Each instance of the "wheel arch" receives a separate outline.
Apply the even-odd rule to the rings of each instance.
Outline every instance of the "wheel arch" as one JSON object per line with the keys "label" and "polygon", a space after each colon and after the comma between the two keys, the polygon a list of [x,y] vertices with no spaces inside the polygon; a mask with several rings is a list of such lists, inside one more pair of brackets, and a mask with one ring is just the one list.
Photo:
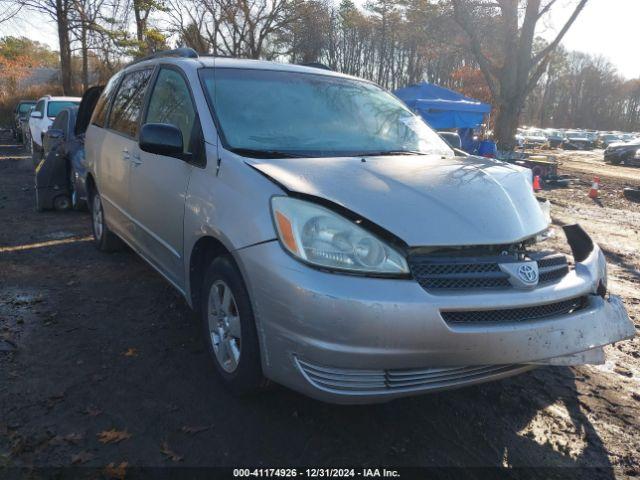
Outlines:
{"label": "wheel arch", "polygon": [[217,238],[211,235],[205,235],[198,239],[191,250],[189,258],[188,283],[188,300],[194,310],[198,311],[201,306],[201,287],[207,268],[215,258],[224,255],[228,255],[232,262],[237,265],[230,250]]}
{"label": "wheel arch", "polygon": [[97,190],[96,183],[92,174],[91,173],[87,173],[86,178],[86,183],[87,197],[90,202],[94,192]]}

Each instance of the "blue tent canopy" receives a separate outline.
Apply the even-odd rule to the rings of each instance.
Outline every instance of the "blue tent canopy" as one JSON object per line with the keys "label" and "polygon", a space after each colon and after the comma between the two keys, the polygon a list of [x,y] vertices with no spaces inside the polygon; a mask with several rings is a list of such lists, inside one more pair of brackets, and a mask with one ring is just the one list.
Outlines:
{"label": "blue tent canopy", "polygon": [[468,128],[474,128],[482,123],[484,115],[491,111],[491,106],[474,99],[465,96],[459,93],[427,82],[418,84],[399,89],[393,92],[411,109],[420,115],[433,129]]}

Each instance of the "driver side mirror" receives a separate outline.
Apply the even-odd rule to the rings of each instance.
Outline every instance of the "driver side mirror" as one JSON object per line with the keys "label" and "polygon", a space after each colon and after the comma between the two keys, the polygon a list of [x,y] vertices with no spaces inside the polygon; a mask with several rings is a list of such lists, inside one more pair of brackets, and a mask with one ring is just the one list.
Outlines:
{"label": "driver side mirror", "polygon": [[37,111],[32,111],[30,115],[31,118],[41,119],[43,118],[43,114],[41,112]]}
{"label": "driver side mirror", "polygon": [[149,123],[143,125],[140,132],[139,141],[140,149],[146,152],[161,155],[173,157],[181,159],[184,157],[183,153],[184,151],[182,134],[181,130],[173,125],[158,123]]}

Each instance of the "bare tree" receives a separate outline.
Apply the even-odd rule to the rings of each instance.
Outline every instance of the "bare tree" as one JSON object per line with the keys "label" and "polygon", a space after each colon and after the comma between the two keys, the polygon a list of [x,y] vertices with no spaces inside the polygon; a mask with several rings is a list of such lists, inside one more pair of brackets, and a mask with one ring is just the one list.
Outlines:
{"label": "bare tree", "polygon": [[[469,41],[468,46],[479,65],[496,102],[497,112],[495,131],[499,146],[503,149],[511,149],[515,143],[514,136],[525,100],[547,68],[551,53],[558,45],[589,0],[578,0],[570,16],[552,41],[540,51],[533,51],[536,27],[541,18],[551,10],[557,0],[547,0],[545,4],[540,0],[452,0],[455,19],[466,33]],[[489,16],[495,29],[497,25],[500,29],[499,41],[494,41],[489,50],[479,32],[481,21]]]}
{"label": "bare tree", "polygon": [[65,95],[72,94],[73,88],[72,80],[70,24],[70,18],[71,0],[20,0],[22,6],[42,13],[50,17],[56,23],[58,36],[60,57],[61,77],[61,86]]}
{"label": "bare tree", "polygon": [[90,35],[103,28],[98,23],[105,0],[72,0],[73,8],[71,14],[71,32],[80,44],[80,48],[82,63],[82,82],[83,90],[87,89],[89,85],[89,63]]}
{"label": "bare tree", "polygon": [[20,2],[13,0],[0,0],[0,24],[1,24],[12,19],[21,11],[22,5]]}

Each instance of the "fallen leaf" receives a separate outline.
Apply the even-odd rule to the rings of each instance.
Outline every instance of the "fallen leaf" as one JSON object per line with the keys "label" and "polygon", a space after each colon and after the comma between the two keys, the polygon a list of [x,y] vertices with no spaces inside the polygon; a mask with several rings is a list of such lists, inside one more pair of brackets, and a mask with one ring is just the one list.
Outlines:
{"label": "fallen leaf", "polygon": [[63,437],[65,441],[69,442],[70,443],[77,443],[83,439],[84,437],[82,434],[78,433],[71,433]]}
{"label": "fallen leaf", "polygon": [[85,463],[90,460],[94,458],[94,456],[91,452],[83,451],[79,453],[74,455],[71,455],[71,463],[74,464],[80,464]]}
{"label": "fallen leaf", "polygon": [[174,462],[178,462],[183,460],[183,456],[179,455],[170,449],[167,443],[168,442],[163,442],[160,449],[161,453],[165,455],[169,459]]}
{"label": "fallen leaf", "polygon": [[97,435],[100,442],[104,444],[113,443],[118,443],[122,441],[130,438],[132,436],[126,431],[119,431],[114,429],[107,431],[102,431]]}
{"label": "fallen leaf", "polygon": [[120,465],[116,466],[113,462],[107,465],[104,470],[104,474],[109,478],[115,478],[121,480],[125,478],[126,474],[126,470],[128,466],[128,462],[120,462]]}
{"label": "fallen leaf", "polygon": [[137,356],[137,349],[130,347],[127,351],[123,352],[123,355],[127,357],[132,357]]}
{"label": "fallen leaf", "polygon": [[190,434],[196,434],[210,429],[212,427],[210,426],[183,426],[181,429],[182,432]]}

